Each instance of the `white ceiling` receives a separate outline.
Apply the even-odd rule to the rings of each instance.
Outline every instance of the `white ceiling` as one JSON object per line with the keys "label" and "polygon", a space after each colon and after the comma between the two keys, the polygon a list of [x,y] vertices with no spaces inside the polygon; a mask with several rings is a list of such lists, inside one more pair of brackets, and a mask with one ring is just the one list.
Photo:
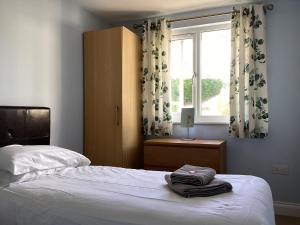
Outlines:
{"label": "white ceiling", "polygon": [[219,7],[232,5],[237,4],[241,4],[254,1],[248,0],[78,0],[81,5],[89,10],[106,19],[112,22],[118,22],[122,21],[140,19],[149,17],[154,16],[167,14],[184,12],[210,8],[215,7]]}

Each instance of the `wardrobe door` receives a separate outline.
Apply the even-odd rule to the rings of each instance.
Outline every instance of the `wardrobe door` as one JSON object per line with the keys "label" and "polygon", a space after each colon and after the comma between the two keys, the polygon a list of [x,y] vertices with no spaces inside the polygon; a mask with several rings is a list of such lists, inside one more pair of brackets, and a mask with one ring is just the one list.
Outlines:
{"label": "wardrobe door", "polygon": [[84,33],[84,73],[85,103],[85,155],[92,160],[92,164],[97,165],[122,166],[123,162],[122,149],[122,140],[121,129],[122,123],[121,119],[122,87],[122,37],[121,33],[122,29],[120,27],[110,29],[88,32]]}
{"label": "wardrobe door", "polygon": [[123,147],[124,163],[124,167],[137,168],[141,168],[142,164],[142,150],[141,143],[142,139],[141,126],[141,91],[140,84],[141,62],[141,41],[139,37],[135,34],[126,28],[123,28],[123,65],[122,88],[123,109],[122,113],[123,117],[122,125],[123,131]]}

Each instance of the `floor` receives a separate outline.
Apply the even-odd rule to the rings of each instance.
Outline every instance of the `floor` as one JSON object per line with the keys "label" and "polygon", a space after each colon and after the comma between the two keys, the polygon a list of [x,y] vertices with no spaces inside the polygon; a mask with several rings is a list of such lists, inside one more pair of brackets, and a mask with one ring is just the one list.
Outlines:
{"label": "floor", "polygon": [[300,225],[300,217],[292,217],[282,216],[276,215],[276,225]]}

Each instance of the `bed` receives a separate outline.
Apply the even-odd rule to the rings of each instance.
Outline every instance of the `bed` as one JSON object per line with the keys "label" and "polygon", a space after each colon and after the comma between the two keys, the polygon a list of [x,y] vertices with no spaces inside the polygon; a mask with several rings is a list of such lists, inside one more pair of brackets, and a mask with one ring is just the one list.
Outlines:
{"label": "bed", "polygon": [[[233,192],[210,197],[188,198],[181,197],[169,190],[164,179],[165,172],[138,170],[104,166],[84,166],[61,168],[50,174],[37,176],[29,180],[14,182],[0,188],[0,225],[7,225],[19,224],[26,225],[76,225],[80,224],[89,225],[191,225],[275,225],[272,195],[269,186],[265,180],[254,176],[240,175],[217,175],[217,177],[230,182],[233,186]],[[26,107],[21,109],[26,113],[11,113],[19,108],[11,109],[0,107],[0,134],[2,146],[15,143],[35,145],[49,144],[50,116],[50,110],[46,108],[36,109],[35,113],[30,113]],[[20,123],[5,121],[16,116],[25,117],[25,119],[17,119]],[[27,126],[36,126],[30,129],[23,128]],[[28,120],[28,116],[34,117],[38,114],[37,118],[32,118]],[[29,125],[27,121],[36,121]],[[16,129],[24,131],[17,133]]]}

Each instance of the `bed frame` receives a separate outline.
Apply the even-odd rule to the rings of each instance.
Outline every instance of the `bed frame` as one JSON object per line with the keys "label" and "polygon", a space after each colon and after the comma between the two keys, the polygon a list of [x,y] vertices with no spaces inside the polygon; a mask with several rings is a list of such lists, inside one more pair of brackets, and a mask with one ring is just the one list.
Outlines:
{"label": "bed frame", "polygon": [[16,106],[0,106],[0,147],[7,145],[13,144],[32,145],[50,145],[50,108],[44,107],[38,107]]}

